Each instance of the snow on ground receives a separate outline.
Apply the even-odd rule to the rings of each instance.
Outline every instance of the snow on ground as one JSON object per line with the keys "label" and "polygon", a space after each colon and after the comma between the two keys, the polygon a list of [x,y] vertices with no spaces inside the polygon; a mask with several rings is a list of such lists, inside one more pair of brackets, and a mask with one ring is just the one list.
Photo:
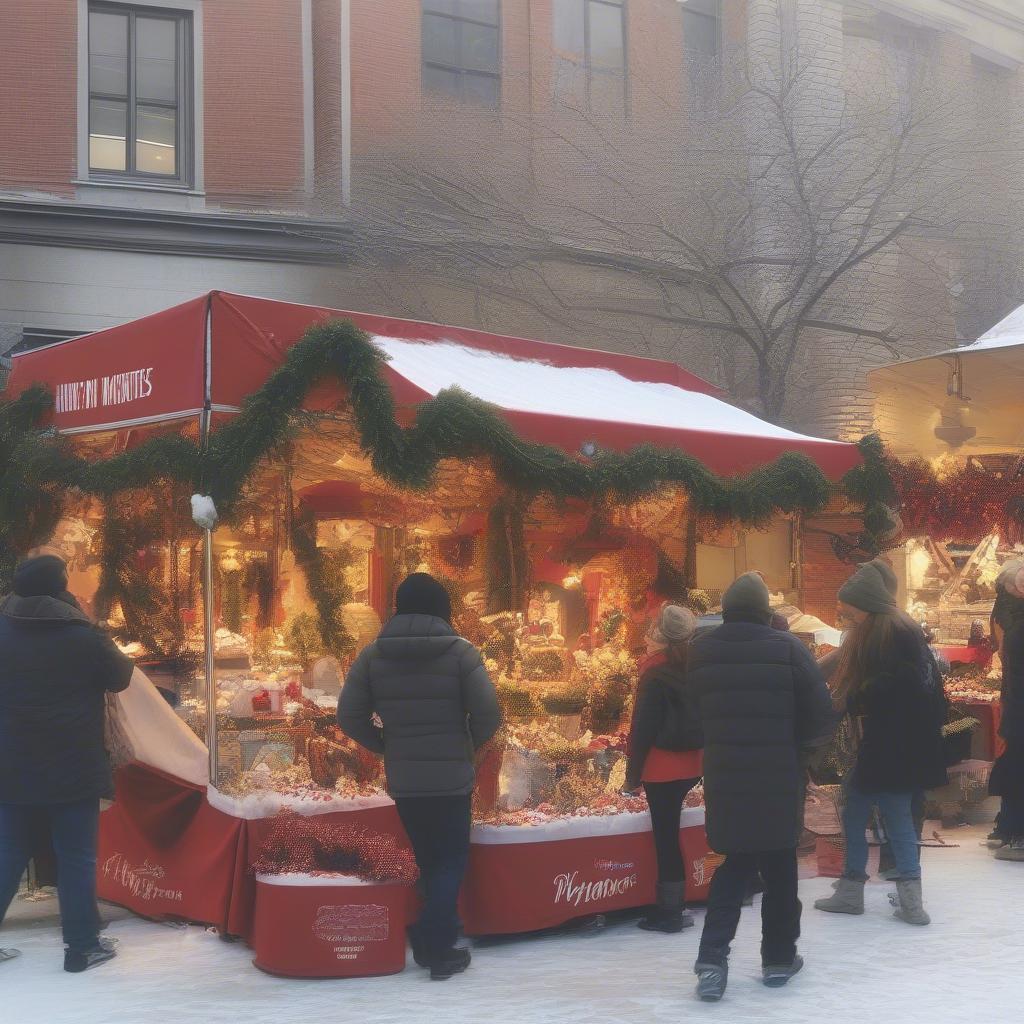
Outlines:
{"label": "snow on ground", "polygon": [[884,882],[869,886],[867,914],[862,919],[825,915],[812,909],[812,901],[830,890],[827,878],[801,882],[805,910],[802,949],[808,967],[786,990],[768,991],[759,983],[758,912],[745,909],[734,951],[729,989],[723,1004],[707,1006],[694,1000],[692,968],[702,915],[698,910],[698,928],[674,937],[643,934],[628,920],[593,936],[558,935],[476,947],[471,972],[444,983],[432,983],[412,963],[402,975],[375,979],[294,981],[271,978],[251,966],[251,951],[199,928],[175,929],[129,917],[115,920],[108,931],[122,941],[119,959],[83,976],[64,975],[57,932],[36,922],[7,924],[0,932],[0,945],[21,947],[23,957],[0,966],[3,1020],[25,1024],[164,1024],[170,1021],[200,1024],[280,1024],[334,1019],[371,1024],[444,1022],[540,1024],[621,1024],[717,1020],[737,1024],[839,1024],[880,1019],[901,1024],[932,1024],[979,1019],[998,1024],[1019,1019],[1024,998],[1024,944],[1019,923],[1024,891],[1024,865],[997,861],[978,844],[984,829],[974,827],[945,833],[960,849],[925,849],[925,892],[934,925],[919,930],[892,920]]}

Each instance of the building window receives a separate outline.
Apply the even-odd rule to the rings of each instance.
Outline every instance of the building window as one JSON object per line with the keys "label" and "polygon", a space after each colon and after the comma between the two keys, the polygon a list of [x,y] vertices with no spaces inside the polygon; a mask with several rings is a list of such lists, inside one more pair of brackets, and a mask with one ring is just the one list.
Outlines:
{"label": "building window", "polygon": [[555,96],[559,102],[572,108],[602,114],[624,115],[627,107],[627,81],[625,7],[624,0],[554,0]]}
{"label": "building window", "polygon": [[686,0],[682,8],[683,28],[683,41],[685,52],[699,59],[710,60],[717,59],[721,53],[721,0]]}
{"label": "building window", "polygon": [[88,39],[89,67],[89,167],[91,177],[151,181],[155,183],[186,184],[190,176],[190,117],[192,15],[155,8],[93,3],[89,5]]}
{"label": "building window", "polygon": [[501,63],[500,30],[500,0],[424,0],[422,7],[422,82],[425,90],[489,108],[497,108],[500,103]]}

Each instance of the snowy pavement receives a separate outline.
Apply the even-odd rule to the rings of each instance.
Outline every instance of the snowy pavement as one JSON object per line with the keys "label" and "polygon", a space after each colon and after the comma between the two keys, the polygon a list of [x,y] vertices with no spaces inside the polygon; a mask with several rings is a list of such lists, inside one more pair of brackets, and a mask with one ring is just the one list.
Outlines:
{"label": "snowy pavement", "polygon": [[803,881],[805,970],[788,988],[769,992],[759,983],[758,912],[745,909],[734,951],[729,989],[723,1004],[707,1005],[694,1000],[692,968],[702,915],[698,910],[698,928],[674,937],[646,934],[627,921],[590,937],[562,935],[477,947],[471,972],[444,983],[432,983],[412,965],[401,976],[337,981],[291,981],[271,978],[251,966],[251,952],[240,944],[226,944],[202,928],[175,929],[129,917],[115,919],[108,932],[122,941],[119,959],[83,976],[64,975],[57,932],[36,922],[9,923],[0,932],[0,945],[21,947],[23,957],[0,966],[3,1019],[20,1024],[161,1024],[172,1020],[202,1024],[280,1024],[333,1019],[371,1024],[437,1021],[533,1024],[623,1024],[715,1020],[738,1024],[842,1024],[847,1021],[937,1024],[978,1019],[995,1024],[1019,1020],[1024,999],[1024,942],[1020,924],[1024,899],[1024,864],[998,862],[978,844],[985,829],[972,827],[943,834],[960,848],[924,850],[925,894],[934,925],[920,930],[892,921],[885,883],[869,886],[867,914],[861,918],[831,916],[812,910],[812,900],[829,892],[829,879]]}

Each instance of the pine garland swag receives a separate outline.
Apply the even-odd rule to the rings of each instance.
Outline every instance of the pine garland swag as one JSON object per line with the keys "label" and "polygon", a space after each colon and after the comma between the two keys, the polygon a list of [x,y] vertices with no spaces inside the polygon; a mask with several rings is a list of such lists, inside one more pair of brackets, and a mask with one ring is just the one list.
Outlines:
{"label": "pine garland swag", "polygon": [[[362,446],[377,474],[396,486],[421,490],[428,487],[440,460],[489,457],[499,478],[515,493],[591,499],[606,495],[623,502],[639,499],[668,484],[683,486],[696,514],[752,525],[764,523],[777,513],[821,511],[833,495],[834,488],[808,457],[791,452],[741,478],[720,478],[689,454],[645,445],[626,453],[601,452],[590,462],[580,462],[555,447],[520,439],[494,408],[454,386],[420,406],[413,424],[406,429],[398,423],[393,397],[383,372],[386,358],[352,322],[337,321],[310,328],[260,390],[247,398],[239,415],[213,433],[206,451],[183,435],[153,437],[133,450],[105,460],[87,462],[74,454],[64,439],[37,426],[52,406],[52,397],[42,388],[29,389],[13,402],[0,403],[0,573],[11,570],[18,554],[46,540],[61,515],[61,496],[71,487],[101,499],[168,479],[211,495],[226,521],[260,461],[285,448],[307,393],[330,377],[345,385]],[[313,595],[325,615],[333,602],[321,592]],[[873,477],[852,479],[862,490],[875,483]]]}

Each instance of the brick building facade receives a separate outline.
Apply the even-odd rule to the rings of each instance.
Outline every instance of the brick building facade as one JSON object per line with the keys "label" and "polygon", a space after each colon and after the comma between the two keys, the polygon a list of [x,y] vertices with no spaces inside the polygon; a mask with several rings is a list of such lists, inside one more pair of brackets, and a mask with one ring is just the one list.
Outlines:
{"label": "brick building facade", "polygon": [[[769,27],[775,18],[797,47],[818,46],[833,63],[821,79],[821,102],[841,88],[845,62],[868,47],[928,45],[967,84],[993,78],[1008,103],[1021,101],[1024,20],[1010,0],[904,0],[437,0],[37,0],[2,4],[0,25],[0,338],[28,343],[121,322],[214,287],[455,322],[564,342],[668,356],[707,377],[729,384],[720,335],[635,322],[632,312],[657,296],[643,282],[620,294],[599,268],[566,264],[548,267],[565,297],[609,296],[623,312],[578,321],[533,301],[525,273],[504,290],[468,286],[446,265],[430,276],[392,256],[388,237],[375,238],[362,221],[373,183],[387,178],[391,160],[426,139],[460,163],[470,153],[486,153],[513,192],[564,183],[567,199],[599,196],[614,216],[616,196],[598,165],[602,137],[584,129],[592,116],[611,132],[617,119],[650,142],[654,167],[661,128],[691,113],[704,69],[776,44]],[[969,336],[1018,301],[1014,271],[1003,263],[980,275],[981,254],[949,248],[949,279],[936,309],[934,282],[922,282],[913,253],[887,257],[881,286],[858,297],[883,319],[896,320],[926,300],[928,328],[899,332],[905,354],[916,355]],[[883,343],[823,333],[809,345],[785,419],[821,433],[852,437],[868,424],[864,369],[894,356]]]}

